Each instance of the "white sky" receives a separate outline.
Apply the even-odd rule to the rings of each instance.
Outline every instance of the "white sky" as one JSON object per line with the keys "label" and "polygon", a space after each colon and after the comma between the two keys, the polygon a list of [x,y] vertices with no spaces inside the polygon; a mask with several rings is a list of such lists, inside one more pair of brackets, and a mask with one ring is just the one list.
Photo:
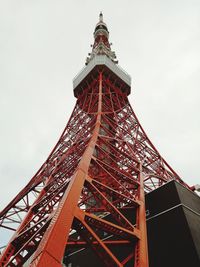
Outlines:
{"label": "white sky", "polygon": [[102,11],[110,32],[110,39],[119,61],[119,65],[125,69],[132,77],[132,93],[129,99],[145,131],[161,154],[178,174],[190,185],[200,183],[200,161],[199,157],[200,145],[200,41],[200,0],[188,0],[126,0],[122,1],[110,0],[95,1],[91,0],[5,0],[0,0],[0,173],[0,210],[26,185],[45,160],[54,146],[66,124],[76,101],[73,95],[72,80],[84,65],[87,54],[91,50],[90,45],[93,41],[93,31],[98,19],[99,12]]}

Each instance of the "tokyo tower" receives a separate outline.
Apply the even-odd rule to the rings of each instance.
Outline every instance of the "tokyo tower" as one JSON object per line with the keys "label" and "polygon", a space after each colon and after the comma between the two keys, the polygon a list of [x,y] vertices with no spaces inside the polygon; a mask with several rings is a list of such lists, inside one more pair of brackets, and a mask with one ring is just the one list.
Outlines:
{"label": "tokyo tower", "polygon": [[[0,260],[0,267],[27,266],[51,267],[70,266],[67,262],[67,255],[78,250],[86,248],[95,253],[102,266],[121,266],[148,267],[149,265],[145,202],[145,194],[154,190],[171,180],[175,180],[186,188],[191,189],[168,164],[159,153],[147,136],[133,110],[127,98],[131,91],[131,78],[118,64],[118,62],[109,42],[109,32],[101,12],[94,31],[94,42],[86,60],[86,65],[73,81],[74,95],[77,99],[73,112],[60,138],[48,158],[30,181],[0,213],[0,228],[14,233],[12,237],[2,252]],[[93,266],[89,261],[87,266]],[[121,251],[120,255],[117,250]]]}

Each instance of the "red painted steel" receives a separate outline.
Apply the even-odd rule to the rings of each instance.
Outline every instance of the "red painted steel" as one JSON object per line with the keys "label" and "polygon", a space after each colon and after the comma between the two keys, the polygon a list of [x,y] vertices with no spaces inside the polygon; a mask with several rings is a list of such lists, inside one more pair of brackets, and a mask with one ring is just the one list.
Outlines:
{"label": "red painted steel", "polygon": [[[62,266],[63,257],[70,251],[75,251],[81,248],[91,248],[98,256],[103,266],[125,266],[128,262],[132,262],[134,267],[148,267],[148,256],[145,211],[145,193],[155,189],[170,180],[174,179],[188,187],[161,156],[146,135],[130,105],[127,97],[128,91],[123,91],[124,82],[103,65],[99,65],[85,78],[84,89],[76,91],[77,101],[69,121],[58,142],[45,163],[27,185],[0,214],[0,227],[15,233],[3,252],[0,261],[0,266],[22,266],[30,259],[30,266]],[[114,253],[113,246],[123,246],[129,243],[132,247],[132,251],[120,258]],[[131,208],[135,210],[131,219],[126,217],[122,211]],[[95,50],[101,40],[102,33],[97,33],[98,28],[95,32]],[[103,42],[110,49],[107,36],[103,34]]]}

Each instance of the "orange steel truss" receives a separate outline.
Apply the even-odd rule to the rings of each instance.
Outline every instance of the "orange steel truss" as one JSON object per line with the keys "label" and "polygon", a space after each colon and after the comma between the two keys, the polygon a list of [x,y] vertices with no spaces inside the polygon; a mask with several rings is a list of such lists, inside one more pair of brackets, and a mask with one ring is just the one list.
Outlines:
{"label": "orange steel truss", "polygon": [[[3,252],[0,261],[0,266],[22,266],[29,260],[29,266],[46,266],[57,267],[63,266],[63,259],[69,249],[75,251],[81,248],[91,248],[98,256],[103,266],[125,266],[131,262],[133,267],[148,267],[148,255],[145,210],[145,193],[153,190],[170,180],[174,179],[188,187],[165,161],[147,137],[129,103],[128,96],[130,89],[128,85],[104,64],[98,64],[81,80],[81,85],[75,88],[76,104],[68,123],[55,147],[46,161],[32,179],[0,214],[0,227],[14,232],[13,236]],[[131,251],[124,252],[121,256],[115,255],[114,246],[122,247],[127,244],[132,247]],[[131,208],[133,212],[131,219],[124,215],[124,211]]]}

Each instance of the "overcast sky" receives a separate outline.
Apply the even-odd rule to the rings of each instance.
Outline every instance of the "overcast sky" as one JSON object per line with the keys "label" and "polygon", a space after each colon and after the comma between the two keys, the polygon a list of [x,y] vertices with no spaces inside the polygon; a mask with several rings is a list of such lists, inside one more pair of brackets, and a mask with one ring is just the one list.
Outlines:
{"label": "overcast sky", "polygon": [[45,160],[54,146],[66,124],[76,101],[73,95],[72,80],[84,65],[87,54],[91,50],[90,45],[93,41],[93,31],[98,19],[99,12],[103,11],[105,21],[110,32],[110,39],[119,61],[119,65],[127,71],[132,77],[132,93],[129,99],[146,133],[162,155],[177,173],[190,185],[200,183],[200,161],[199,157],[200,145],[200,16],[200,0],[195,0],[137,0],[111,1],[77,0],[70,1],[64,0],[0,0],[0,152],[0,210],[26,185]]}

